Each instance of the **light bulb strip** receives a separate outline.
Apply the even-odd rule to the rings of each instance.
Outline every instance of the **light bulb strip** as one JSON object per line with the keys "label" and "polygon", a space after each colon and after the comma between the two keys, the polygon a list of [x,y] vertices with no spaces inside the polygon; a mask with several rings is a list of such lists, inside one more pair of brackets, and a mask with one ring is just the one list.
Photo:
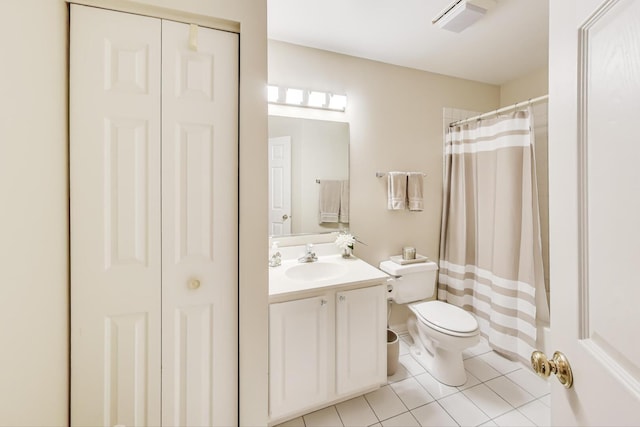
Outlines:
{"label": "light bulb strip", "polygon": [[311,108],[335,111],[344,112],[346,108],[347,99],[346,95],[339,95],[327,92],[284,87],[272,85],[268,85],[268,103],[272,104],[307,108]]}

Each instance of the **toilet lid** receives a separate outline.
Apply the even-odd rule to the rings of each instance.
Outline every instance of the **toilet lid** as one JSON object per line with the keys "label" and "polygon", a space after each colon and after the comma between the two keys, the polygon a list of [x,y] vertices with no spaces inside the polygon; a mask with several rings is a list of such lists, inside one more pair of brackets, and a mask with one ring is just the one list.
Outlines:
{"label": "toilet lid", "polygon": [[410,305],[412,310],[426,322],[443,329],[455,332],[464,333],[472,332],[478,329],[478,325],[477,320],[469,313],[461,308],[450,304],[439,301],[429,301]]}

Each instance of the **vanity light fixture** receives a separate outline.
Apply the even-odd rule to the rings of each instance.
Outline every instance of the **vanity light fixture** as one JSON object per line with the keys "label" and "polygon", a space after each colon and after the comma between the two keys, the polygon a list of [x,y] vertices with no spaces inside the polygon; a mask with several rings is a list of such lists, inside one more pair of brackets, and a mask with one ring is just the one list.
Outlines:
{"label": "vanity light fixture", "polygon": [[328,92],[283,87],[272,85],[268,85],[268,103],[273,104],[320,109],[344,112],[346,109],[347,99],[346,95],[338,95]]}
{"label": "vanity light fixture", "polygon": [[286,90],[285,103],[288,104],[293,105],[297,105],[302,104],[302,103],[304,99],[304,91],[300,89],[287,88]]}
{"label": "vanity light fixture", "polygon": [[330,95],[329,106],[327,108],[341,111],[345,111],[346,107],[347,99],[346,95]]}
{"label": "vanity light fixture", "polygon": [[273,103],[277,102],[280,98],[280,90],[281,89],[276,86],[270,85],[268,85],[268,101],[269,103]]}
{"label": "vanity light fixture", "polygon": [[309,91],[308,98],[308,106],[317,108],[321,108],[328,103],[327,102],[328,94],[324,92],[314,91]]}

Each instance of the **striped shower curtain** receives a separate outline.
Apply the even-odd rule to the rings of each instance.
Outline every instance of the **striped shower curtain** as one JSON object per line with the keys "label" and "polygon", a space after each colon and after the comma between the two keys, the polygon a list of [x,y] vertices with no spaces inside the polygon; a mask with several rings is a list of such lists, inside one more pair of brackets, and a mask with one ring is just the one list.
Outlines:
{"label": "striped shower curtain", "polygon": [[536,343],[536,289],[544,289],[544,283],[531,120],[531,110],[515,112],[506,117],[487,119],[448,129],[445,144],[445,162],[444,193],[438,288],[438,298],[463,308],[475,314],[480,326],[481,333],[495,350],[509,358],[528,361]]}

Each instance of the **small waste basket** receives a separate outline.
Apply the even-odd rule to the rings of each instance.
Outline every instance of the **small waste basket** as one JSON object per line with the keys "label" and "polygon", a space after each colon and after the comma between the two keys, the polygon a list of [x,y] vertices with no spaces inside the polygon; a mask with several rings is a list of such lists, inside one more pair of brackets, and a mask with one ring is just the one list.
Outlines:
{"label": "small waste basket", "polygon": [[398,334],[391,330],[392,329],[387,329],[387,376],[394,375],[396,371],[398,366],[399,352],[399,339]]}

